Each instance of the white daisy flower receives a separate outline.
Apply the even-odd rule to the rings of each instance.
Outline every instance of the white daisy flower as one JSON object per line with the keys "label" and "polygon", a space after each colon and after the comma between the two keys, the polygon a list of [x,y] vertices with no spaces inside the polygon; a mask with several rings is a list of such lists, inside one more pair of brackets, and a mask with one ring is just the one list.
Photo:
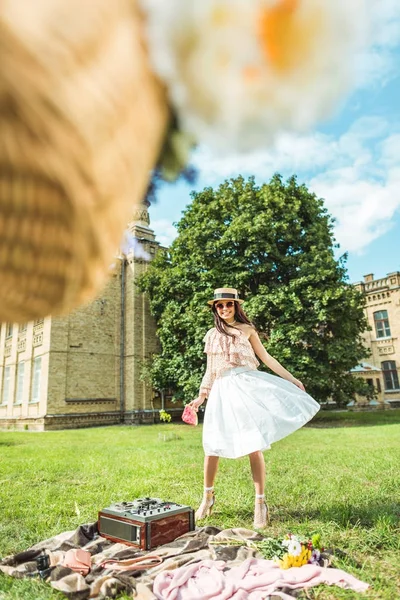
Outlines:
{"label": "white daisy flower", "polygon": [[288,554],[294,556],[299,556],[301,553],[302,548],[300,542],[296,540],[291,539],[288,545]]}
{"label": "white daisy flower", "polygon": [[140,0],[147,16],[149,50],[156,72],[165,81],[182,129],[194,135],[197,140],[219,148],[223,147],[232,150],[252,150],[266,145],[281,130],[304,131],[328,115],[351,83],[355,60],[365,28],[365,0]]}

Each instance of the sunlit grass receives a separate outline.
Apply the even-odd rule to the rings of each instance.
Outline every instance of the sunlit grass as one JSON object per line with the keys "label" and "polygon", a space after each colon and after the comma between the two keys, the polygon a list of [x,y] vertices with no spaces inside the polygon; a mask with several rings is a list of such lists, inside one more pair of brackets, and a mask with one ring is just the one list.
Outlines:
{"label": "sunlit grass", "polygon": [[[282,535],[290,531],[302,534],[320,530],[325,545],[341,549],[347,555],[337,560],[337,565],[371,584],[372,589],[362,596],[369,599],[393,600],[400,596],[399,570],[400,538],[399,518],[400,411],[387,411],[380,413],[320,413],[312,427],[304,428],[273,446],[272,450],[265,453],[268,473],[268,497],[272,520],[267,535]],[[197,507],[202,495],[202,462],[201,429],[178,424],[132,427],[127,426],[42,433],[0,433],[0,552],[2,556],[22,550],[41,540],[84,523],[96,520],[98,510],[118,500],[127,500],[146,495],[156,496]],[[252,529],[253,487],[247,458],[235,460],[221,460],[216,487],[216,506],[209,522],[223,528],[240,526]],[[0,599],[38,600],[60,597],[46,585],[38,582],[0,577]],[[308,590],[309,597],[321,600],[361,597],[354,592],[324,587]]]}

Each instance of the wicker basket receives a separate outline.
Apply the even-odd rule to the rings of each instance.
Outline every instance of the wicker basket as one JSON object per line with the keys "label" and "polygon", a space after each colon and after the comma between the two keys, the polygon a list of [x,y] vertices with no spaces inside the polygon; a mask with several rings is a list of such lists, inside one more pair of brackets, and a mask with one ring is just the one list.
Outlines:
{"label": "wicker basket", "polygon": [[141,17],[135,0],[87,0],[2,0],[0,19],[0,321],[24,322],[51,314],[65,313],[96,295],[105,283],[125,226],[145,191],[149,175],[161,147],[168,119],[168,111],[165,91],[151,71],[147,57]]}

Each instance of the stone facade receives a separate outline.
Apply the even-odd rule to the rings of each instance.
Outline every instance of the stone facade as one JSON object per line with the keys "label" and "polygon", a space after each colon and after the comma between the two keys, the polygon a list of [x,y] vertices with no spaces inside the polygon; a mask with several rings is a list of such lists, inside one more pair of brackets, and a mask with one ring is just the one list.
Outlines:
{"label": "stone facade", "polygon": [[[148,263],[160,247],[150,227],[147,205],[135,214],[128,228],[135,243],[124,255],[115,258],[115,268],[108,284],[100,296],[91,303],[64,317],[50,317],[23,325],[2,324],[0,331],[0,428],[43,430],[95,426],[119,423],[154,422],[161,406],[172,407],[168,397],[155,391],[141,380],[142,366],[158,348],[155,325],[150,313],[147,298],[136,288],[135,279],[147,269]],[[182,410],[174,406],[174,410]]]}
{"label": "stone facade", "polygon": [[348,408],[385,408],[386,406],[382,370],[366,362],[362,362],[353,369],[351,371],[355,376],[362,379],[375,390],[375,398],[369,401],[366,397],[355,393],[355,399],[348,404],[347,405]]}
{"label": "stone facade", "polygon": [[379,279],[374,279],[373,274],[364,275],[364,281],[353,285],[363,293],[365,300],[365,313],[371,329],[364,333],[364,343],[371,353],[367,360],[369,369],[364,369],[363,373],[356,372],[367,380],[369,384],[375,386],[379,403],[388,403],[394,406],[400,405],[400,388],[398,371],[400,364],[400,272],[395,272]]}

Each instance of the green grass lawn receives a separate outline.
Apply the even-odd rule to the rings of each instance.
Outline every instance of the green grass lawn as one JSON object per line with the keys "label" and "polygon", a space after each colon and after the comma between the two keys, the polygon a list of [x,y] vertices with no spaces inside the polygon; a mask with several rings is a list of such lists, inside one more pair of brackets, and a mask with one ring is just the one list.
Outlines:
{"label": "green grass lawn", "polygon": [[[362,598],[393,600],[400,597],[400,528],[399,524],[400,504],[400,409],[378,413],[320,413],[312,424],[273,446],[272,450],[265,453],[268,475],[268,500],[271,511],[271,524],[267,531],[268,535],[283,535],[288,532],[304,534],[320,530],[325,546],[342,549],[348,555],[335,563],[373,586]],[[42,433],[0,433],[0,553],[2,557],[24,549],[41,540],[84,523],[96,520],[98,510],[118,500],[127,500],[142,496],[156,496],[197,507],[202,495],[202,462],[201,429],[179,424],[131,427],[126,426]],[[223,528],[242,526],[252,529],[253,487],[247,458],[236,460],[221,460],[217,482],[215,511],[208,522]],[[0,599],[17,599],[32,600],[64,597],[52,591],[48,585],[32,580],[15,580],[0,575]],[[355,592],[322,586],[308,591],[308,597],[320,600],[360,598]],[[176,433],[179,439],[164,441],[164,433]]]}

